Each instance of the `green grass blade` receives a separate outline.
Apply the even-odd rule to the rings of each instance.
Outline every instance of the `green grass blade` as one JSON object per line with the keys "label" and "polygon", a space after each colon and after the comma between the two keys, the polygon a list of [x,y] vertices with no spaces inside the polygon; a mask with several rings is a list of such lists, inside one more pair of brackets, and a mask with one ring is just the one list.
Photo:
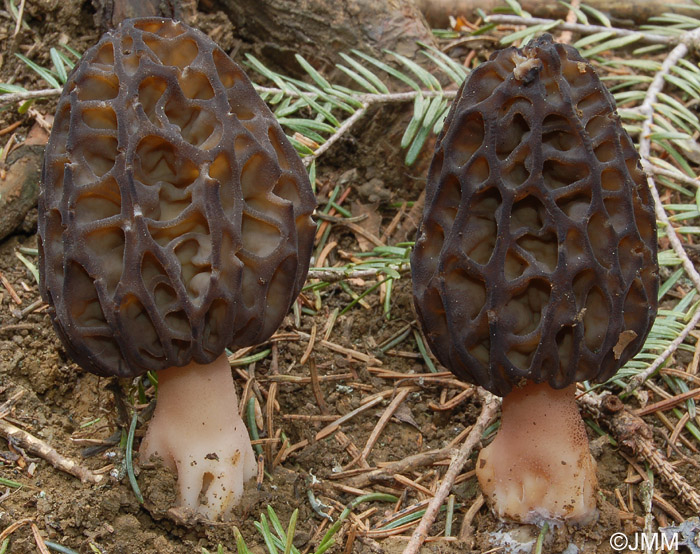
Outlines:
{"label": "green grass blade", "polygon": [[580,8],[589,15],[598,20],[603,26],[608,27],[612,27],[610,19],[603,13],[599,10],[585,4],[581,4]]}
{"label": "green grass blade", "polygon": [[429,101],[428,103],[420,93],[415,97],[414,104],[414,113],[412,118],[405,130],[400,144],[402,148],[406,148],[410,145],[422,123],[429,105]]}
{"label": "green grass blade", "polygon": [[415,62],[400,54],[385,49],[385,52],[393,56],[402,63],[418,77],[429,90],[441,90],[441,86],[438,80],[429,72]]}
{"label": "green grass blade", "polygon": [[[44,542],[46,546],[52,550],[61,554],[78,554],[78,552],[70,548],[54,542],[46,540]],[[3,547],[7,545],[10,539],[9,538],[3,543]],[[0,548],[0,554],[4,554],[5,550],[2,548]]]}
{"label": "green grass blade", "polygon": [[278,536],[284,540],[286,536],[283,528],[281,524],[277,515],[271,505],[268,505],[267,508],[268,516],[272,525],[273,529],[274,529]]}
{"label": "green grass blade", "polygon": [[236,527],[233,528],[236,544],[237,554],[251,554],[240,532],[240,530]]}
{"label": "green grass blade", "polygon": [[520,3],[515,0],[505,0],[505,2],[515,15],[522,17],[530,17],[530,14],[522,9]]}
{"label": "green grass blade", "polygon": [[27,89],[21,86],[12,84],[4,83],[0,83],[0,93],[9,93],[7,94],[14,93],[27,92]]}
{"label": "green grass blade", "polygon": [[125,454],[126,466],[128,478],[134,493],[140,505],[144,503],[144,499],[137,482],[133,468],[133,445],[138,417],[136,411],[132,417],[128,433]]}
{"label": "green grass blade", "polygon": [[82,54],[72,47],[66,44],[65,44],[58,45],[67,51],[72,54],[75,58],[79,60],[82,56]]}
{"label": "green grass blade", "polygon": [[571,4],[562,0],[559,0],[558,3],[564,6],[568,9],[574,12],[577,18],[578,23],[585,25],[588,25],[589,23],[588,17],[586,15],[579,7],[574,6]]}
{"label": "green grass blade", "polygon": [[341,53],[340,55],[355,71],[361,75],[374,86],[378,93],[388,94],[389,90],[379,77],[347,54]]}
{"label": "green grass blade", "polygon": [[644,34],[640,32],[637,32],[629,35],[606,41],[595,46],[587,50],[581,52],[581,55],[587,58],[604,51],[609,50],[614,50],[628,45],[638,41],[643,38]]}
{"label": "green grass blade", "polygon": [[557,26],[561,23],[561,20],[556,20],[550,22],[528,27],[510,34],[504,37],[500,41],[500,43],[505,45],[546,32]]}
{"label": "green grass blade", "polygon": [[307,61],[300,54],[296,54],[295,58],[297,61],[309,75],[322,89],[326,89],[331,88],[331,84]]}
{"label": "green grass blade", "polygon": [[292,515],[287,529],[286,538],[286,542],[285,547],[284,554],[291,554],[293,547],[293,540],[295,533],[299,510],[297,507],[294,511]]}
{"label": "green grass blade", "polygon": [[447,101],[442,97],[435,97],[432,101],[423,121],[422,125],[408,151],[405,160],[406,164],[410,166],[414,163],[426,140],[431,133],[435,124],[447,109]]}
{"label": "green grass blade", "polygon": [[420,91],[420,86],[412,79],[406,75],[385,63],[375,58],[357,50],[352,50],[353,54],[367,61],[393,77],[401,81],[417,91]]}
{"label": "green grass blade", "polygon": [[56,76],[49,70],[37,64],[22,54],[17,53],[14,55],[24,62],[28,67],[34,71],[46,81],[52,87],[56,89],[61,89],[62,87],[56,78]]}
{"label": "green grass blade", "polygon": [[336,64],[336,67],[348,76],[359,85],[371,94],[380,94],[379,90],[371,83],[366,79],[355,71],[341,64]]}
{"label": "green grass blade", "polygon": [[690,84],[683,79],[677,77],[677,76],[669,74],[665,74],[664,78],[667,82],[671,83],[688,94],[691,97],[696,99],[700,98],[700,95],[693,88]]}
{"label": "green grass blade", "polygon": [[302,129],[306,130],[306,129],[325,133],[332,134],[335,132],[336,128],[328,124],[314,120],[299,118],[291,118],[283,117],[278,120],[281,125],[285,125],[296,130]]}
{"label": "green grass blade", "polygon": [[270,554],[278,554],[278,551],[275,545],[274,538],[271,533],[267,520],[264,514],[261,514],[261,517],[259,529],[262,535],[269,553]]}
{"label": "green grass blade", "polygon": [[421,44],[425,49],[421,53],[427,57],[441,69],[456,83],[461,85],[464,80],[467,76],[469,72],[465,67],[439,50],[431,46]]}
{"label": "green grass blade", "polygon": [[52,47],[50,50],[50,56],[52,60],[58,80],[62,83],[65,83],[67,79],[67,73],[65,64],[63,59],[57,50],[57,49]]}

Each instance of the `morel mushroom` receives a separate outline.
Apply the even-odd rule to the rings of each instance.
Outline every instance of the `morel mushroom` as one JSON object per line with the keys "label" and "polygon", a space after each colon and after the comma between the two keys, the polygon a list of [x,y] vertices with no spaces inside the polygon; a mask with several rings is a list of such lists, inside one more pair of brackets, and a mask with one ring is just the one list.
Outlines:
{"label": "morel mushroom", "polygon": [[595,464],[589,453],[585,428],[574,400],[575,381],[605,381],[641,349],[657,310],[658,276],[655,220],[650,193],[638,165],[638,156],[615,111],[614,101],[591,67],[572,47],[554,42],[548,34],[521,50],[511,47],[496,53],[468,77],[447,117],[429,172],[425,209],[412,260],[415,305],[428,342],[439,360],[461,379],[478,384],[504,397],[501,430],[491,445],[481,451],[476,472],[484,492],[498,516],[525,523],[547,519],[586,523],[596,517]]}
{"label": "morel mushroom", "polygon": [[157,453],[178,474],[179,504],[209,517],[228,516],[256,466],[248,435],[239,414],[232,375],[224,349],[256,344],[267,339],[281,322],[301,288],[308,270],[314,227],[311,217],[315,202],[305,168],[270,111],[261,100],[243,71],[205,35],[178,22],[157,18],[127,20],[88,51],[70,77],[59,101],[53,129],[46,151],[40,202],[39,242],[42,297],[52,306],[53,323],[69,355],[84,368],[99,375],[134,377],[151,370],[159,372],[160,383],[156,410],[140,452],[142,461]]}

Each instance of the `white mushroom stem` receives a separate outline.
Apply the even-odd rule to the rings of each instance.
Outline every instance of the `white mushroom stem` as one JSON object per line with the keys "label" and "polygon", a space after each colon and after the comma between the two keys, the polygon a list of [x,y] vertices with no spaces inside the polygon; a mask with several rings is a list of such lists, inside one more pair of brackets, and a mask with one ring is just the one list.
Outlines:
{"label": "white mushroom stem", "polygon": [[211,520],[230,519],[232,510],[242,497],[244,483],[256,475],[256,464],[248,433],[238,411],[237,397],[230,367],[226,356],[222,355],[212,363],[205,365],[193,363],[183,367],[174,367],[159,372],[158,396],[155,411],[140,449],[140,459],[147,462],[153,455],[161,457],[165,465],[177,473],[178,483],[178,506],[191,509]]}
{"label": "white mushroom stem", "polygon": [[584,526],[596,518],[596,465],[589,451],[586,430],[575,401],[575,384],[558,391],[545,384],[529,383],[516,389],[503,399],[501,427],[494,441],[481,451],[477,464],[477,476],[485,497],[489,499],[492,508],[499,517],[522,523],[535,523],[563,521]]}

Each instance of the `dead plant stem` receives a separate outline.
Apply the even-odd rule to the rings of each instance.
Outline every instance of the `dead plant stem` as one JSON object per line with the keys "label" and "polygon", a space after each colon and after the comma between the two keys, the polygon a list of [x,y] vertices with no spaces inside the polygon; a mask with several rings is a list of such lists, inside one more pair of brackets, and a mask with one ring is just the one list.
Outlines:
{"label": "dead plant stem", "polygon": [[[348,269],[344,267],[338,268],[309,268],[308,280],[315,279],[327,282],[335,282],[343,280],[354,279],[360,278],[365,279],[375,278],[385,273],[384,268],[358,269]],[[398,271],[404,271],[408,269],[408,263],[392,264],[392,268]]]}
{"label": "dead plant stem", "polygon": [[41,90],[27,91],[0,95],[0,106],[2,106],[16,102],[39,98],[58,96],[63,92],[59,89],[39,89]]}
{"label": "dead plant stem", "polygon": [[105,478],[101,475],[96,475],[90,470],[82,466],[76,462],[61,455],[58,451],[42,440],[19,428],[4,420],[0,420],[0,434],[8,440],[16,441],[20,446],[28,451],[41,457],[50,463],[55,468],[70,474],[78,478],[84,483],[98,484]]}
{"label": "dead plant stem", "polygon": [[457,477],[462,470],[475,446],[480,442],[483,432],[495,417],[500,406],[500,399],[483,389],[479,388],[479,394],[482,400],[482,411],[467,438],[453,458],[443,480],[438,488],[425,513],[402,554],[417,554],[428,535],[429,530],[437,515],[441,506],[449,494]]}
{"label": "dead plant stem", "polygon": [[380,418],[367,441],[366,445],[361,453],[361,460],[366,460],[374,445],[378,439],[381,433],[395,412],[408,395],[411,389],[407,388],[401,388],[396,394]]}

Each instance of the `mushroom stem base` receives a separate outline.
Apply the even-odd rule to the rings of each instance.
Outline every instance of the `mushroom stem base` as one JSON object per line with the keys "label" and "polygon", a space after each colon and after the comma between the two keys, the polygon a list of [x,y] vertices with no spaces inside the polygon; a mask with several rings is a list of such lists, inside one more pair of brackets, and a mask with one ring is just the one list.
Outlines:
{"label": "mushroom stem base", "polygon": [[595,492],[597,488],[596,465],[589,451],[586,430],[575,401],[575,384],[558,391],[548,385],[529,383],[513,391],[503,399],[501,427],[494,441],[480,452],[476,473],[483,492],[495,513],[501,518],[529,524],[556,521],[585,525],[594,521],[597,515]]}
{"label": "mushroom stem base", "polygon": [[165,465],[178,474],[178,506],[193,510],[211,520],[229,519],[233,508],[241,499],[244,483],[256,475],[256,464],[248,433],[238,411],[237,397],[230,367],[226,356],[222,355],[213,362],[205,365],[194,363],[181,367],[173,367],[158,373],[159,380],[158,395],[155,411],[140,449],[139,456],[142,461],[147,461],[154,455],[161,457]]}

